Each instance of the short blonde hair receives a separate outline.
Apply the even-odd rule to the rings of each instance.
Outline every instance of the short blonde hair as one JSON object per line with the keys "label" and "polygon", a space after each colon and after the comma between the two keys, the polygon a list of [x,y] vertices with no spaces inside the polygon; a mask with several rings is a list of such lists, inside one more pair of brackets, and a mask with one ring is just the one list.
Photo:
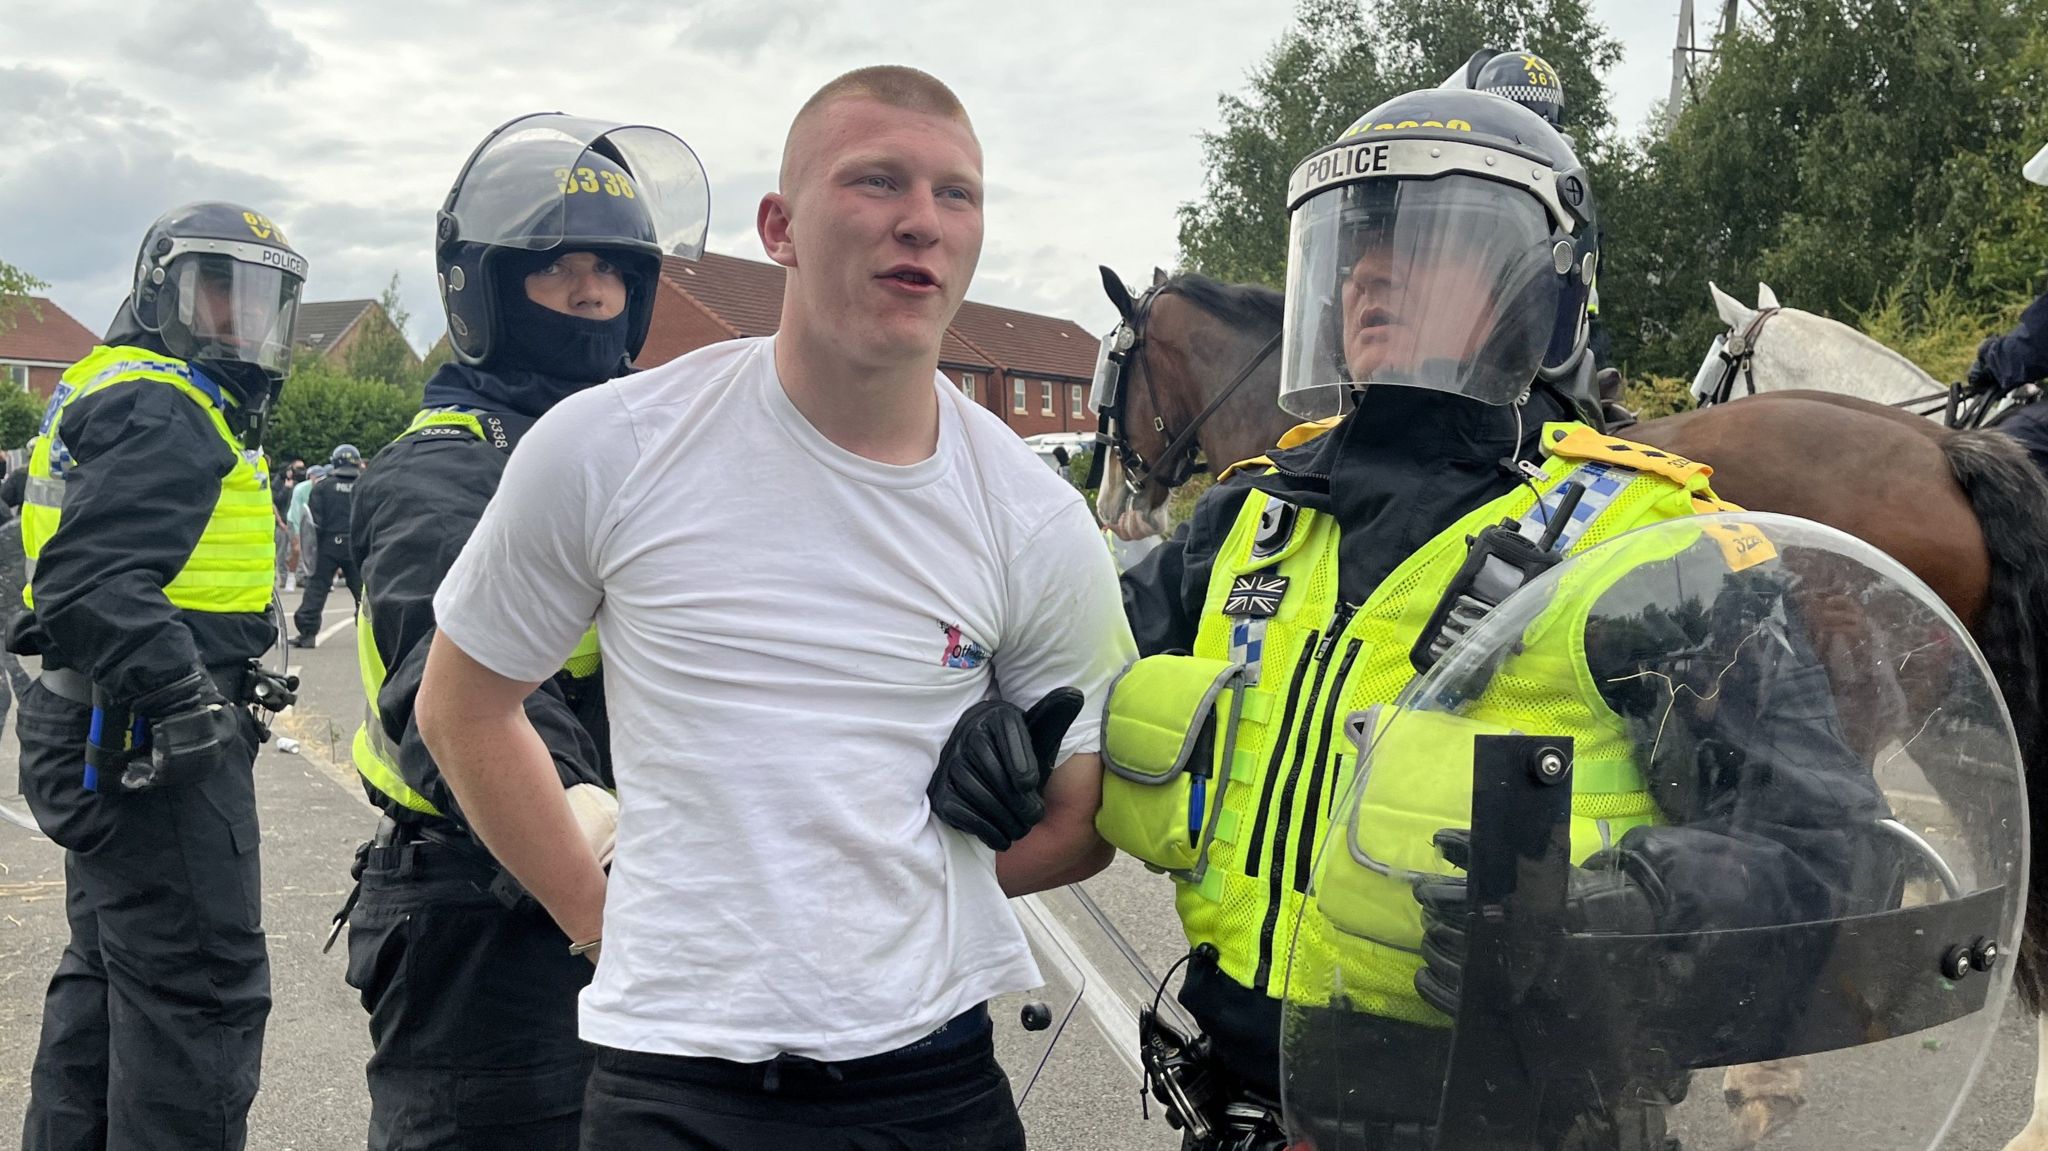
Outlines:
{"label": "short blonde hair", "polygon": [[818,89],[796,113],[787,135],[779,173],[780,191],[789,192],[794,170],[792,164],[800,131],[831,103],[847,99],[867,99],[893,107],[953,120],[973,135],[974,129],[966,110],[952,90],[940,80],[920,70],[902,65],[873,65],[844,73]]}

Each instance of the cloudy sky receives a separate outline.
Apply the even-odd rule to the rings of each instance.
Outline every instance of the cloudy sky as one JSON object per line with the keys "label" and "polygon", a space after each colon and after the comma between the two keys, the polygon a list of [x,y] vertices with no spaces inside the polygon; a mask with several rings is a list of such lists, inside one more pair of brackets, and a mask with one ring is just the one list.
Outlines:
{"label": "cloudy sky", "polygon": [[[55,301],[91,329],[102,330],[125,293],[130,262],[147,223],[170,205],[205,197],[243,201],[280,221],[313,265],[308,300],[373,297],[396,271],[415,344],[423,348],[442,332],[430,245],[433,216],[463,158],[488,129],[522,112],[559,110],[668,127],[693,145],[712,179],[711,251],[762,259],[753,214],[773,178],[787,121],[815,87],[848,68],[882,62],[918,65],[950,83],[968,106],[985,146],[988,187],[986,244],[971,298],[1073,318],[1093,331],[1112,322],[1094,267],[1105,262],[1133,281],[1176,257],[1174,208],[1200,192],[1199,131],[1214,127],[1217,95],[1235,90],[1289,22],[1292,0],[1037,0],[1034,4],[908,0],[583,0],[121,0],[0,0],[0,157],[0,257],[48,281]],[[1678,0],[1593,0],[1592,7],[1628,50],[1609,80],[1623,124],[1634,129],[1666,91]]]}

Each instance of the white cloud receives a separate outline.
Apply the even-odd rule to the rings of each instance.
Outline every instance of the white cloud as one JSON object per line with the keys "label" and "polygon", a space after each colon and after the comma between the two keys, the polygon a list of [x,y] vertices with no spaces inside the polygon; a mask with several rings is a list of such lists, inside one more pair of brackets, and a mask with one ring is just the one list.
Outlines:
{"label": "white cloud", "polygon": [[180,76],[205,75],[227,83],[304,68],[312,57],[306,45],[276,24],[256,0],[157,0],[131,29],[114,41],[126,60]]}
{"label": "white cloud", "polygon": [[[794,0],[595,0],[567,8],[547,0],[268,0],[158,0],[138,22],[129,3],[83,0],[57,6],[0,0],[0,147],[11,176],[0,188],[0,256],[54,281],[57,302],[94,327],[119,304],[134,246],[157,213],[187,198],[243,198],[283,222],[312,265],[309,299],[375,296],[397,270],[420,347],[441,331],[430,243],[434,215],[463,159],[487,130],[521,113],[553,109],[668,127],[693,145],[713,181],[712,250],[761,259],[752,224],[759,196],[772,189],[787,121],[810,91],[843,70],[879,62],[911,63],[949,82],[969,109],[984,144],[990,188],[986,246],[973,298],[1070,317],[1094,330],[1111,322],[1095,266],[1107,263],[1135,282],[1176,259],[1176,206],[1200,193],[1199,132],[1214,126],[1217,95],[1236,90],[1291,19],[1292,0],[1044,0],[1035,6],[856,0],[826,6]],[[1623,124],[1636,123],[1663,91],[1676,5],[1594,1],[1630,49],[1611,84]],[[106,53],[107,29],[121,29],[133,52]]]}

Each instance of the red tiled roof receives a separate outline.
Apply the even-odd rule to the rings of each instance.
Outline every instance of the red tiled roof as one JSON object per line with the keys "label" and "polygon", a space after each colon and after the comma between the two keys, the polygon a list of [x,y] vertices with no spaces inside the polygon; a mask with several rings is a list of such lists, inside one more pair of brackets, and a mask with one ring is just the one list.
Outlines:
{"label": "red tiled roof", "polygon": [[674,258],[664,259],[663,277],[690,296],[743,337],[755,337],[773,334],[779,325],[785,271],[779,265],[715,254],[707,252],[695,263]]}
{"label": "red tiled roof", "polygon": [[1099,342],[1073,321],[968,301],[962,304],[952,328],[1013,373],[1032,376],[1059,376],[1084,381],[1092,378]]}
{"label": "red tiled roof", "polygon": [[68,365],[84,358],[100,339],[47,298],[29,297],[29,303],[9,309],[0,334],[0,360],[25,361],[41,361]]}

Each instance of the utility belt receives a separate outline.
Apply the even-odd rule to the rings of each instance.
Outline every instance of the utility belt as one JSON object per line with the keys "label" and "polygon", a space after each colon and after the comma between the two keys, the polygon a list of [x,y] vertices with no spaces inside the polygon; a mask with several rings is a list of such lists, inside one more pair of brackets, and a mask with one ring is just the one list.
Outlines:
{"label": "utility belt", "polygon": [[380,878],[407,884],[459,886],[494,899],[507,911],[517,914],[541,914],[541,906],[481,844],[461,830],[436,828],[417,821],[401,822],[382,814],[371,839],[358,845],[351,869],[352,887],[340,909],[332,916],[330,933],[323,945],[323,953],[332,947],[361,898],[365,874],[375,872]]}
{"label": "utility belt", "polygon": [[[91,709],[84,761],[84,788],[98,792],[100,778],[122,779],[132,765],[151,756],[154,724],[148,717],[136,715],[83,673],[73,669],[49,667],[42,670],[38,681],[55,696]],[[271,737],[266,714],[279,712],[295,703],[298,677],[271,673],[253,658],[243,663],[212,666],[204,670],[229,705],[247,708],[261,744]],[[108,794],[118,794],[119,788],[109,788]]]}
{"label": "utility belt", "polygon": [[[279,703],[278,687],[290,680],[288,691],[296,689],[296,677],[281,677],[267,671],[254,659],[246,663],[209,666],[205,670],[223,696],[232,704],[258,706],[270,711],[280,711],[293,701],[287,699]],[[72,702],[92,706],[96,704],[94,684],[86,675],[73,669],[46,667],[39,674],[39,682],[54,695]],[[97,702],[104,703],[104,696]]]}

